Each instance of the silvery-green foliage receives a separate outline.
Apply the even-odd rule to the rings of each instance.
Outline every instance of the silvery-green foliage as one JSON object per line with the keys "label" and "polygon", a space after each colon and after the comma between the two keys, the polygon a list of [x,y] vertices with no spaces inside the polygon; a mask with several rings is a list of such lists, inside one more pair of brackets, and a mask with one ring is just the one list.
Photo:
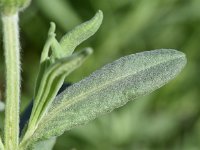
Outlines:
{"label": "silvery-green foliage", "polygon": [[[54,140],[50,140],[42,142],[39,141],[55,137],[60,135],[64,132],[71,129],[76,126],[83,124],[117,108],[126,104],[128,101],[133,100],[140,96],[147,94],[159,88],[175,77],[182,69],[186,63],[186,58],[183,53],[172,49],[163,49],[143,52],[123,57],[105,66],[101,69],[94,72],[88,77],[66,89],[65,91],[56,97],[58,91],[62,85],[67,75],[81,65],[92,52],[91,48],[87,48],[79,52],[73,53],[76,47],[95,33],[101,25],[103,17],[103,13],[99,10],[92,19],[76,27],[61,38],[60,43],[56,38],[55,30],[57,26],[52,22],[49,30],[48,37],[43,49],[40,61],[40,68],[35,88],[33,108],[27,127],[24,131],[20,145],[20,149],[41,149],[45,149],[45,143],[53,146]],[[51,149],[49,146],[47,149]]]}
{"label": "silvery-green foliage", "polygon": [[[68,56],[70,56],[74,51],[77,46],[90,37],[96,33],[100,26],[102,22],[103,18],[103,14],[101,10],[99,10],[93,18],[88,21],[77,26],[62,37],[59,43],[58,44],[57,40],[53,39],[51,47],[52,47],[53,58],[62,58]],[[51,36],[54,34],[55,28],[53,23],[49,32],[50,37]]]}
{"label": "silvery-green foliage", "polygon": [[[51,149],[55,143],[56,137],[78,125],[84,124],[107,112],[111,112],[114,109],[124,105],[129,101],[151,92],[159,88],[175,77],[182,69],[186,63],[186,58],[184,54],[175,50],[169,49],[163,49],[139,53],[123,57],[116,61],[103,67],[92,74],[88,77],[68,88],[56,97],[58,91],[62,85],[66,77],[73,71],[81,65],[92,52],[91,48],[87,48],[77,53],[73,53],[76,47],[95,33],[99,28],[103,19],[103,13],[99,10],[92,19],[78,26],[65,35],[58,42],[55,32],[56,26],[52,22],[48,35],[48,37],[43,49],[40,62],[40,68],[36,84],[34,96],[34,101],[31,116],[27,125],[24,129],[19,142],[19,118],[20,84],[20,47],[18,21],[18,12],[27,6],[31,0],[0,0],[0,10],[2,14],[4,39],[4,44],[6,63],[7,79],[6,96],[7,100],[5,121],[4,142],[0,136],[0,149],[16,149],[20,150],[29,149]],[[0,111],[2,105],[0,101]],[[41,141],[47,139],[47,141]]]}
{"label": "silvery-green foliage", "polygon": [[99,10],[94,17],[90,20],[76,27],[71,31],[64,36],[63,37],[60,42],[60,44],[63,50],[65,50],[64,56],[65,55],[71,55],[76,47],[81,43],[93,35],[99,28],[101,24],[103,19],[103,15],[102,11]]}
{"label": "silvery-green foliage", "polygon": [[[76,27],[71,31],[62,37],[61,42],[57,42],[55,31],[56,27],[54,23],[51,23],[51,26],[49,30],[48,37],[47,41],[44,47],[41,57],[40,64],[40,68],[35,90],[34,104],[31,116],[29,123],[29,127],[34,126],[45,112],[52,101],[55,97],[59,89],[62,85],[66,76],[82,64],[85,60],[92,52],[92,48],[87,48],[82,51],[78,53],[72,54],[76,46],[77,46],[96,32],[100,26],[102,22],[103,17],[103,13],[99,10],[94,17],[90,20]],[[51,55],[48,54],[51,49]]]}
{"label": "silvery-green foliage", "polygon": [[46,114],[40,121],[37,127],[29,140],[29,144],[36,141],[49,138],[55,136],[59,136],[65,131],[69,130],[74,127],[79,125],[84,124],[93,119],[125,104],[129,101],[138,98],[138,97],[149,93],[159,88],[175,77],[182,69],[186,63],[186,58],[184,54],[175,50],[169,49],[162,49],[156,50],[143,52],[123,57],[107,65],[91,74],[90,76],[77,83],[73,85],[67,89],[62,93],[56,97],[50,108]]}
{"label": "silvery-green foliage", "polygon": [[66,76],[82,64],[88,56],[92,53],[92,49],[88,48],[85,49],[77,53],[74,53],[72,56],[61,59],[60,59],[50,66],[45,73],[41,81],[41,82],[38,94],[37,95],[35,98],[35,105],[33,108],[33,116],[36,121],[38,120],[45,111],[47,109],[48,105],[50,105],[52,100],[53,100],[58,92],[58,91],[62,85]]}
{"label": "silvery-green foliage", "polygon": [[27,143],[29,139],[35,131],[40,121],[44,115],[47,111],[63,83],[66,77],[73,71],[77,68],[85,61],[88,56],[92,54],[92,48],[86,48],[79,52],[73,53],[74,49],[80,44],[91,36],[97,31],[101,24],[103,19],[103,13],[99,10],[94,17],[90,20],[76,27],[71,31],[62,37],[60,42],[57,41],[55,32],[56,28],[56,24],[52,22],[48,33],[48,37],[43,49],[41,56],[40,63],[40,67],[38,75],[34,94],[34,98],[33,107],[30,118],[28,124],[24,130],[22,137],[21,148],[22,149],[27,146],[26,142]]}

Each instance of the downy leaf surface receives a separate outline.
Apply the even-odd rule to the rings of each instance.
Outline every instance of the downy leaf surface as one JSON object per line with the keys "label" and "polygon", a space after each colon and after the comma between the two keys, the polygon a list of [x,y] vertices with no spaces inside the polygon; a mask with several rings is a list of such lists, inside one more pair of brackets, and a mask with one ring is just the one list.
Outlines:
{"label": "downy leaf surface", "polygon": [[35,124],[42,114],[46,111],[58,92],[58,91],[62,85],[66,76],[70,74],[70,73],[81,65],[88,57],[88,56],[92,54],[92,49],[90,48],[86,48],[81,51],[73,54],[72,56],[61,59],[54,64],[50,66],[46,72],[45,73],[41,81],[40,85],[40,89],[34,102],[33,110],[31,115],[32,115],[29,122],[32,123],[32,121],[34,122],[33,125]]}
{"label": "downy leaf surface", "polygon": [[93,18],[88,21],[83,23],[80,25],[79,25],[72,30],[61,38],[60,43],[60,45],[64,51],[63,53],[65,53],[62,55],[68,56],[66,55],[71,55],[76,47],[84,41],[88,39],[90,37],[96,33],[100,26],[102,22],[103,18],[103,14],[101,10],[99,10],[95,15]]}
{"label": "downy leaf surface", "polygon": [[186,59],[185,55],[181,52],[171,49],[162,49],[156,50],[143,52],[123,57],[107,65],[91,74],[90,76],[75,84],[66,89],[66,90],[56,97],[50,108],[48,112],[41,120],[37,128],[32,136],[32,141],[36,141],[39,139],[51,138],[49,137],[61,135],[64,131],[69,130],[76,126],[84,124],[93,119],[108,112],[110,112],[114,109],[124,105],[129,101],[137,98],[140,96],[150,93],[164,85],[176,76],[182,70],[186,63]]}

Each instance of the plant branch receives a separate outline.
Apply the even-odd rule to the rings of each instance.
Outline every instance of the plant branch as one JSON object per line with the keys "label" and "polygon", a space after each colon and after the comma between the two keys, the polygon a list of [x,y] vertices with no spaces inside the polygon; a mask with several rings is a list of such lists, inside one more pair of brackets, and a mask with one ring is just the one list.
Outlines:
{"label": "plant branch", "polygon": [[18,17],[18,13],[10,15],[2,15],[3,26],[4,46],[5,59],[6,69],[6,99],[5,120],[5,149],[9,150],[13,150],[18,148],[19,130],[19,112],[20,92],[20,49],[19,36]]}

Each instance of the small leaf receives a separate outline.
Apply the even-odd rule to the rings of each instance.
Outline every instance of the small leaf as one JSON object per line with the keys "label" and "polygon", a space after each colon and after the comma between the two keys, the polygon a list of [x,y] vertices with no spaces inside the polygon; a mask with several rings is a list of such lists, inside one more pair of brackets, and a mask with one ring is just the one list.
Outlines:
{"label": "small leaf", "polygon": [[60,44],[63,50],[64,50],[63,55],[63,56],[67,56],[71,55],[76,47],[81,43],[86,40],[94,34],[99,28],[101,24],[103,19],[103,15],[102,11],[99,10],[94,17],[90,20],[76,27],[71,31],[61,38]]}
{"label": "small leaf", "polygon": [[[56,28],[56,26],[54,22],[52,22],[51,21],[50,26],[48,33],[48,37],[46,42],[43,48],[41,56],[40,63],[42,63],[49,59],[49,53],[51,46],[52,48],[52,44],[54,41],[56,36],[55,32]],[[54,48],[58,48],[56,47],[54,46]],[[52,53],[54,53],[53,51]]]}
{"label": "small leaf", "polygon": [[82,64],[88,57],[92,53],[92,49],[91,48],[87,48],[79,52],[73,54],[72,56],[61,59],[57,61],[48,68],[44,74],[40,84],[39,91],[35,98],[30,120],[29,124],[31,125],[35,125],[35,124],[38,120],[45,112],[52,101],[55,97],[63,83],[66,76],[68,75]]}
{"label": "small leaf", "polygon": [[182,70],[186,63],[186,58],[184,54],[175,50],[169,49],[162,49],[160,50],[148,51],[127,56],[123,57],[116,61],[103,67],[102,69],[96,71],[88,77],[77,83],[71,86],[59,95],[57,96],[48,112],[41,120],[37,128],[34,132],[30,141],[36,141],[39,139],[44,139],[60,135],[65,131],[94,119],[99,116],[108,112],[125,104],[130,100],[134,100],[140,96],[147,94],[159,88],[168,82],[176,76]]}

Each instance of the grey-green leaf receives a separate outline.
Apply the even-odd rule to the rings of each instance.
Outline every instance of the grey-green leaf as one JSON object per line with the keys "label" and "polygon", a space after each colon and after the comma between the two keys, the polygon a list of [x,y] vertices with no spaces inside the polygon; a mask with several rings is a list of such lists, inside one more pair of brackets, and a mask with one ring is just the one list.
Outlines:
{"label": "grey-green leaf", "polygon": [[63,54],[64,52],[63,56],[67,56],[71,55],[76,47],[81,43],[86,40],[94,34],[99,28],[101,24],[103,19],[103,15],[102,11],[99,10],[94,17],[90,20],[76,27],[64,36],[62,38],[60,42],[60,44],[63,50],[64,50]]}
{"label": "grey-green leaf", "polygon": [[90,76],[75,84],[70,87],[58,96],[57,96],[48,112],[39,123],[38,127],[32,136],[32,140],[44,139],[49,137],[61,135],[64,131],[69,130],[74,127],[88,122],[103,114],[121,106],[125,104],[130,100],[133,100],[138,97],[149,93],[159,88],[168,82],[176,76],[182,70],[186,63],[186,59],[185,55],[181,52],[175,50],[169,49],[162,49],[160,50],[156,50],[139,53],[120,58],[120,59],[112,63],[105,66],[101,69],[94,72]]}
{"label": "grey-green leaf", "polygon": [[35,98],[31,116],[29,121],[29,125],[33,124],[34,126],[35,124],[43,113],[45,113],[48,107],[51,103],[52,101],[55,97],[58,91],[62,85],[66,76],[68,75],[82,64],[88,57],[88,56],[92,54],[92,49],[90,48],[86,48],[81,51],[73,54],[72,56],[64,58],[59,60],[54,64],[51,65],[44,74],[42,79],[40,85],[39,91]]}

